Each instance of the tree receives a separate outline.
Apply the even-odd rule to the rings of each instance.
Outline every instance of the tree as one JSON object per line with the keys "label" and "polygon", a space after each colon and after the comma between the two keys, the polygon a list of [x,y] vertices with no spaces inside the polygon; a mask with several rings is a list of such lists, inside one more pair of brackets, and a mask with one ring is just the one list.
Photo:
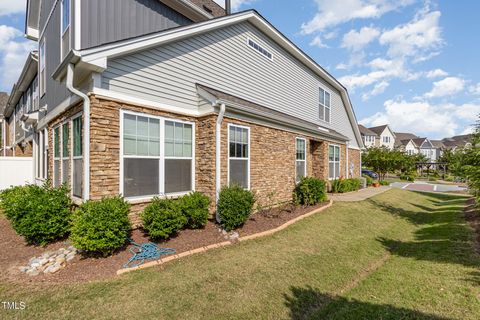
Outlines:
{"label": "tree", "polygon": [[477,204],[480,204],[480,114],[478,119],[475,132],[472,138],[472,147],[468,149],[464,150],[463,159],[463,164],[462,169],[468,181],[469,186],[473,193],[477,198]]}
{"label": "tree", "polygon": [[398,150],[390,150],[385,147],[374,147],[368,149],[362,156],[362,161],[366,166],[371,168],[379,174],[379,179],[384,180],[387,173],[396,171],[397,170],[406,171],[410,171],[414,167],[415,161],[413,157],[406,154]]}

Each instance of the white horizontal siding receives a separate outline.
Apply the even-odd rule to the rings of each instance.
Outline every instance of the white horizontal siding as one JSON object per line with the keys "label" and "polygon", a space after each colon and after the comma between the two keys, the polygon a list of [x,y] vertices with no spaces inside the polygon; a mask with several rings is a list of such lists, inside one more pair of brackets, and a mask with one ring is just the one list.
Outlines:
{"label": "white horizontal siding", "polygon": [[[108,67],[102,78],[104,88],[133,96],[188,109],[198,108],[198,99],[195,83],[199,83],[259,104],[335,130],[351,138],[351,147],[358,147],[352,128],[339,92],[332,87],[254,27],[248,23],[243,23],[209,33],[115,59],[108,62]],[[331,92],[332,109],[331,124],[320,121],[318,112],[319,90],[320,85]],[[248,36],[273,54],[273,62],[247,45]]]}

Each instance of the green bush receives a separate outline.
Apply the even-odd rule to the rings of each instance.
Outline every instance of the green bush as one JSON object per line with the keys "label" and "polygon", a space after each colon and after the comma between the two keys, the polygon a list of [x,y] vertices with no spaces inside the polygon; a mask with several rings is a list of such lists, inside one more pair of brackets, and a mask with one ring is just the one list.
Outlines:
{"label": "green bush", "polygon": [[342,179],[334,180],[332,183],[332,192],[335,193],[343,193],[348,192],[355,191],[359,190],[361,186],[361,182],[360,179],[355,179],[351,178],[353,179]]}
{"label": "green bush", "polygon": [[30,244],[46,245],[48,243],[61,238],[67,235],[70,227],[71,213],[71,202],[68,189],[65,185],[59,188],[52,187],[46,182],[43,186],[29,185],[18,187],[13,187],[4,191],[0,194],[1,206],[5,213],[6,217],[10,220],[15,231],[24,238]]}
{"label": "green bush", "polygon": [[401,173],[399,176],[399,177],[401,180],[410,181],[412,182],[415,181],[416,175],[414,172],[409,172],[411,173],[404,172],[406,173]]}
{"label": "green bush", "polygon": [[446,176],[444,179],[444,181],[453,182],[454,181],[454,177],[452,176]]}
{"label": "green bush", "polygon": [[217,208],[220,221],[223,227],[228,231],[232,230],[242,225],[250,216],[252,212],[255,201],[255,197],[252,191],[246,190],[239,186],[232,186],[230,187],[223,187],[219,195],[218,208]]}
{"label": "green bush", "polygon": [[385,180],[383,180],[378,183],[383,186],[388,186],[389,184],[389,182]]}
{"label": "green bush", "polygon": [[113,197],[95,201],[90,200],[84,203],[74,211],[70,238],[76,248],[83,250],[90,253],[100,254],[105,256],[124,246],[131,228],[128,215],[130,206],[122,197]]}
{"label": "green bush", "polygon": [[433,182],[438,180],[434,177],[430,177],[429,176],[428,181]]}
{"label": "green bush", "polygon": [[145,229],[153,239],[166,239],[180,230],[187,224],[188,220],[186,216],[182,212],[181,200],[161,199],[156,197],[144,210],[141,215],[141,217]]}
{"label": "green bush", "polygon": [[366,185],[369,186],[373,185],[374,181],[371,177],[367,175],[363,175],[363,176],[366,180]]}
{"label": "green bush", "polygon": [[207,224],[209,215],[210,198],[207,196],[199,192],[193,192],[185,196],[180,199],[181,203],[181,207],[183,215],[187,218],[187,226],[192,229],[195,229],[203,227]]}
{"label": "green bush", "polygon": [[323,202],[327,200],[326,191],[326,185],[325,181],[319,179],[314,177],[303,177],[296,187],[294,193],[294,197],[296,202],[302,205],[314,205]]}

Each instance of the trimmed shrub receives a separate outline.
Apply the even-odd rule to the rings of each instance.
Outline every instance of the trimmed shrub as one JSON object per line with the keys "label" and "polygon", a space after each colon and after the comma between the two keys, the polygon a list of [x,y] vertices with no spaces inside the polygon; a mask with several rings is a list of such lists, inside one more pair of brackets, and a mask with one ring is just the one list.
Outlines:
{"label": "trimmed shrub", "polygon": [[228,231],[232,230],[244,224],[245,222],[250,216],[252,212],[255,201],[255,197],[252,191],[246,190],[239,186],[232,186],[230,187],[223,187],[219,195],[218,208],[218,212],[221,224]]}
{"label": "trimmed shrub", "polygon": [[415,172],[411,172],[409,173],[405,172],[405,173],[400,174],[399,178],[402,180],[409,181],[413,182],[414,181],[416,176]]}
{"label": "trimmed shrub", "polygon": [[335,193],[343,193],[355,191],[359,190],[361,186],[361,182],[360,179],[355,179],[351,178],[353,179],[342,179],[334,180],[332,183],[332,192]]}
{"label": "trimmed shrub", "polygon": [[183,215],[187,218],[187,228],[195,229],[203,227],[207,224],[209,215],[210,198],[207,196],[199,192],[193,192],[185,196],[180,199],[181,203],[181,207]]}
{"label": "trimmed shrub", "polygon": [[180,230],[187,224],[188,219],[182,212],[181,200],[161,199],[157,197],[153,199],[152,203],[147,206],[142,213],[141,217],[145,229],[152,239],[166,239]]}
{"label": "trimmed shrub", "polygon": [[24,237],[28,244],[33,244],[44,245],[55,240],[62,238],[67,235],[70,227],[71,213],[71,201],[69,195],[69,190],[65,185],[59,188],[53,188],[47,183],[41,186],[33,185],[29,185],[18,187],[13,187],[2,192],[0,196],[1,204],[6,216],[11,222],[14,229],[18,234]]}
{"label": "trimmed shrub", "polygon": [[326,191],[326,185],[325,181],[319,179],[314,177],[303,177],[300,182],[296,185],[294,196],[296,202],[302,205],[314,205],[323,202],[327,200]]}
{"label": "trimmed shrub", "polygon": [[380,183],[379,181],[380,185],[385,186],[389,186],[389,182],[384,180],[380,181]]}
{"label": "trimmed shrub", "polygon": [[96,201],[90,200],[84,203],[74,211],[70,238],[76,248],[83,250],[90,253],[100,254],[104,256],[112,253],[124,245],[131,229],[131,225],[128,216],[130,204],[120,197],[113,197],[111,198],[105,198]]}

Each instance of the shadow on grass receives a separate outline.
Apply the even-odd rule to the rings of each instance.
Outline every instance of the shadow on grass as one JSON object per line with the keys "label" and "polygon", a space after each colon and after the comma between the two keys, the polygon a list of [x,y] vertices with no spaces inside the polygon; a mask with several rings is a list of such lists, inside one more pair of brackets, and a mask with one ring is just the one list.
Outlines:
{"label": "shadow on grass", "polygon": [[302,288],[298,287],[291,287],[291,294],[285,294],[285,304],[290,310],[290,317],[295,320],[306,319],[397,319],[439,320],[448,318],[441,317],[416,311],[384,304],[375,304],[354,299],[347,299],[343,297],[333,296],[329,294],[321,292],[311,287]]}
{"label": "shadow on grass", "polygon": [[420,260],[433,261],[437,262],[459,264],[471,267],[480,267],[480,260],[474,253],[471,230],[463,219],[462,214],[466,203],[466,199],[448,195],[440,194],[428,194],[427,199],[433,203],[434,207],[413,203],[408,204],[416,209],[409,210],[392,206],[378,201],[373,200],[370,202],[385,211],[405,219],[411,223],[421,227],[414,234],[414,241],[401,241],[392,239],[382,238],[377,239],[390,253],[398,256],[414,258]]}

